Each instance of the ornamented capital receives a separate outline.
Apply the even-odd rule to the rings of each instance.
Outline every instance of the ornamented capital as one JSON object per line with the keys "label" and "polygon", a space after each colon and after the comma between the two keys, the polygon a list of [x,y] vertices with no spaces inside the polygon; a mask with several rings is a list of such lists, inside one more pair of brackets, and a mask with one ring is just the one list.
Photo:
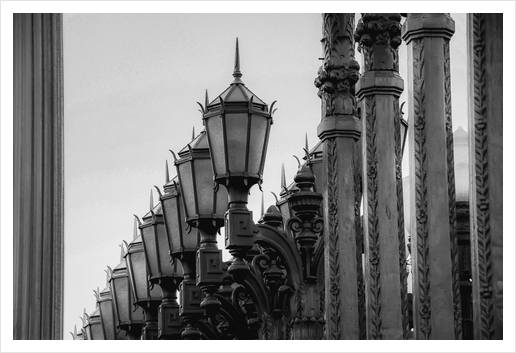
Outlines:
{"label": "ornamented capital", "polygon": [[319,68],[317,77],[314,83],[319,90],[318,95],[322,100],[322,119],[328,116],[343,115],[354,115],[356,107],[356,102],[354,88],[354,84],[358,81],[360,64],[354,59],[354,42],[353,38],[354,18],[354,14],[331,13],[327,13],[323,15],[323,37],[322,41],[324,50],[324,64]]}
{"label": "ornamented capital", "polygon": [[363,54],[365,71],[376,70],[392,70],[398,72],[399,70],[398,48],[402,41],[401,34],[401,14],[397,13],[364,13],[358,23],[354,38],[357,43],[359,43],[358,50]]}

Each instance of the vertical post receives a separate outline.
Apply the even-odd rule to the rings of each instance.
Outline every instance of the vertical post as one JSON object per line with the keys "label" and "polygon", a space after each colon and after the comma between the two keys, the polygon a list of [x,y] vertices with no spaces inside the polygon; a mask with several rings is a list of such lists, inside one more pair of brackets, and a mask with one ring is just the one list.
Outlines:
{"label": "vertical post", "polygon": [[14,196],[14,274],[13,339],[62,339],[63,267],[63,111],[62,14],[14,14]]}
{"label": "vertical post", "polygon": [[361,232],[360,234],[361,166],[360,145],[361,125],[356,113],[356,104],[354,85],[358,79],[359,64],[354,58],[354,14],[328,13],[323,15],[323,32],[324,64],[319,70],[315,83],[322,101],[322,120],[318,127],[318,135],[323,144],[323,193],[324,198],[323,209],[324,218],[325,296],[326,329],[327,339],[365,339],[363,303]]}
{"label": "vertical post", "polygon": [[474,339],[503,339],[503,84],[503,16],[499,14],[476,14],[468,14],[468,43],[470,100],[469,104],[470,140],[470,173],[471,177],[470,198],[472,266]]}
{"label": "vertical post", "polygon": [[401,146],[399,97],[403,90],[403,81],[399,74],[398,47],[401,43],[401,14],[392,14],[363,14],[358,24],[355,38],[360,44],[359,48],[363,55],[365,72],[356,85],[357,97],[363,101],[363,153],[365,186],[363,191],[364,197],[364,234],[366,318],[367,339],[407,339],[409,332],[407,290],[407,282],[401,167],[402,155]]}
{"label": "vertical post", "polygon": [[453,19],[447,14],[409,14],[403,26],[403,39],[408,43],[409,91],[409,112],[411,113],[409,131],[411,182],[411,214],[415,215],[411,223],[413,237],[411,241],[414,271],[413,299],[414,311],[414,328],[416,339],[462,339],[456,224],[454,167],[453,158],[453,140],[451,116],[450,67],[449,43],[455,27]]}

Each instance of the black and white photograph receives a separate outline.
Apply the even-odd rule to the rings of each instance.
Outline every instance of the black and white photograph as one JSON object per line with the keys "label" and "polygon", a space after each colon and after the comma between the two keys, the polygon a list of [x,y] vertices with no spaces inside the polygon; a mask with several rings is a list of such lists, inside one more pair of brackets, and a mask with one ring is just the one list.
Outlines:
{"label": "black and white photograph", "polygon": [[[469,2],[227,1],[2,2],[2,238],[1,351],[67,352],[104,351],[298,351],[514,351],[514,255],[503,253],[514,249],[514,22],[515,2]],[[207,340],[310,341],[290,343],[211,344]],[[376,8],[380,13],[341,13]],[[388,13],[394,9],[420,12]]]}

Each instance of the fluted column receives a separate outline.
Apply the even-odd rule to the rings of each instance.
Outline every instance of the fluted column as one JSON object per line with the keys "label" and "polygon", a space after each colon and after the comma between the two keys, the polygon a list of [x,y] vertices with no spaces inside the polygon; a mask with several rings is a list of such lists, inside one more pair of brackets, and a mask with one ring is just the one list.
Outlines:
{"label": "fluted column", "polygon": [[409,138],[411,189],[411,214],[414,215],[411,223],[413,267],[414,280],[413,285],[414,296],[413,305],[415,335],[417,339],[458,339],[462,338],[458,262],[458,251],[456,233],[455,190],[451,109],[450,70],[450,39],[454,32],[455,25],[453,19],[447,14],[409,14],[403,26],[403,39],[408,43],[409,91]]}
{"label": "fluted column", "polygon": [[13,339],[62,339],[63,283],[63,145],[62,14],[14,14],[14,36],[13,40],[14,58],[14,118],[14,211],[14,268]]}
{"label": "fluted column", "polygon": [[470,81],[469,125],[470,129],[470,199],[473,303],[474,339],[503,339],[503,83],[503,14],[468,14],[468,46]]}
{"label": "fluted column", "polygon": [[327,339],[358,339],[365,338],[363,301],[361,231],[360,218],[361,180],[361,166],[360,145],[361,127],[359,119],[356,115],[356,104],[354,85],[358,79],[359,64],[354,59],[354,14],[323,14],[323,33],[324,63],[315,82],[322,100],[322,120],[318,128],[318,135],[323,144],[323,165],[322,180],[324,201],[323,206],[324,219],[325,295],[326,331]]}
{"label": "fluted column", "polygon": [[399,97],[403,90],[403,81],[398,72],[398,47],[401,43],[401,14],[363,14],[357,26],[355,38],[363,55],[365,72],[356,85],[357,97],[362,100],[363,108],[362,128],[364,171],[364,222],[363,226],[364,232],[366,321],[367,339],[407,339],[409,332],[407,290],[407,282],[401,167],[402,155],[401,146]]}

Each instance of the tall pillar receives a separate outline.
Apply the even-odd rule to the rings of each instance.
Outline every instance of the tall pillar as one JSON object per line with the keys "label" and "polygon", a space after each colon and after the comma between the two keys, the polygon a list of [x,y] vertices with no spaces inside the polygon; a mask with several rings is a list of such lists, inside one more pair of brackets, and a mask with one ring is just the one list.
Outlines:
{"label": "tall pillar", "polygon": [[411,223],[413,267],[413,296],[414,329],[416,339],[461,339],[460,287],[458,269],[458,252],[456,228],[455,190],[451,112],[450,59],[449,43],[455,27],[453,19],[447,14],[409,14],[403,26],[403,39],[408,43],[409,91],[409,139],[411,186],[411,212],[414,216]]}
{"label": "tall pillar", "polygon": [[13,339],[62,339],[63,283],[63,113],[62,14],[14,14],[14,47],[14,108],[14,195],[14,272]]}
{"label": "tall pillar", "polygon": [[468,45],[470,101],[469,106],[470,126],[470,198],[473,304],[474,335],[475,339],[503,339],[503,84],[503,14],[468,14]]}
{"label": "tall pillar", "polygon": [[400,120],[399,97],[403,90],[403,81],[399,74],[398,47],[401,43],[401,14],[379,14],[369,13],[363,14],[358,24],[355,38],[363,55],[364,73],[356,85],[357,97],[362,100],[363,108],[362,129],[364,172],[364,234],[366,319],[367,339],[407,339],[409,332],[405,243],[401,163],[402,159],[400,128]]}
{"label": "tall pillar", "polygon": [[360,141],[361,129],[360,121],[356,115],[356,104],[354,85],[358,79],[359,64],[354,60],[354,14],[323,14],[323,32],[324,64],[319,70],[315,83],[322,101],[322,120],[318,128],[318,135],[323,145],[323,212],[324,216],[325,296],[326,330],[327,339],[358,339],[365,338],[363,304],[361,229],[360,218],[361,183]]}

